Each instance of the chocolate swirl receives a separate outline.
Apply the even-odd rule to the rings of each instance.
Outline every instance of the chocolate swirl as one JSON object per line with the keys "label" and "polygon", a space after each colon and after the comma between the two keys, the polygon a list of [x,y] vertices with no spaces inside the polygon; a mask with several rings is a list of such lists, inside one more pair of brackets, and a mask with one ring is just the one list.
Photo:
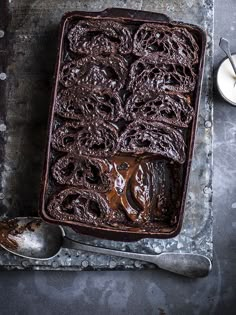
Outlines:
{"label": "chocolate swirl", "polygon": [[78,23],[70,30],[68,34],[68,38],[70,46],[70,50],[75,53],[88,55],[89,54],[97,55],[106,54],[113,54],[118,52],[121,54],[127,54],[131,53],[132,49],[132,42],[131,35],[127,27],[122,24],[112,21],[105,21],[99,20],[91,21],[83,20]]}

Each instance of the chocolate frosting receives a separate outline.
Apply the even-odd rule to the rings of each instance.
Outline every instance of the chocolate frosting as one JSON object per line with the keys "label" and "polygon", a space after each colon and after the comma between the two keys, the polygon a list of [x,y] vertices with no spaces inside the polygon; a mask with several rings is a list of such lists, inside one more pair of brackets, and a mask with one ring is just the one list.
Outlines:
{"label": "chocolate frosting", "polygon": [[199,49],[195,39],[187,29],[176,27],[172,27],[161,25],[147,23],[140,26],[134,37],[133,52],[136,55],[140,57],[148,56],[150,58],[155,58],[160,63],[164,62],[171,63],[194,64],[198,62],[198,55]]}
{"label": "chocolate frosting", "polygon": [[70,50],[75,53],[84,54],[89,55],[87,54],[97,55],[106,54],[110,54],[118,52],[121,54],[127,54],[131,53],[132,49],[132,41],[130,32],[127,27],[117,22],[111,21],[105,21],[97,20],[93,21],[83,20],[78,23],[70,30],[68,34],[68,38],[70,45]]}

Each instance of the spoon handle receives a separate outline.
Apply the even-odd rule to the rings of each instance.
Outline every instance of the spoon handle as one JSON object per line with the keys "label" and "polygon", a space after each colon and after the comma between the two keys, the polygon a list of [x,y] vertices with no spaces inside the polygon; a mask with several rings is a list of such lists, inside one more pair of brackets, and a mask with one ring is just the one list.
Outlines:
{"label": "spoon handle", "polygon": [[220,47],[225,53],[229,59],[235,73],[236,75],[236,67],[234,62],[230,51],[230,47],[229,43],[227,39],[221,37],[220,40],[219,47],[220,45]]}
{"label": "spoon handle", "polygon": [[159,268],[167,270],[174,273],[189,277],[202,277],[207,276],[210,271],[212,267],[211,261],[205,256],[197,254],[185,253],[163,253],[156,255],[129,252],[121,251],[99,247],[85,244],[72,240],[64,236],[63,244],[63,248],[67,248],[86,251],[101,254],[116,256],[148,262],[157,265]]}
{"label": "spoon handle", "polygon": [[229,60],[231,64],[235,74],[236,74],[236,67],[231,54],[229,55],[228,56]]}

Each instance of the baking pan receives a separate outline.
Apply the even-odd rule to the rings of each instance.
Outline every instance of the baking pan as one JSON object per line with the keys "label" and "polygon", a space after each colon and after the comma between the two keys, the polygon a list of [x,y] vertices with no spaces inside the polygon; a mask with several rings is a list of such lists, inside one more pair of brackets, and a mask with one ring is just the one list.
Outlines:
{"label": "baking pan", "polygon": [[[198,26],[171,21],[166,15],[155,13],[141,11],[121,9],[108,9],[102,12],[75,12],[67,13],[63,18],[60,26],[58,54],[55,75],[55,82],[49,116],[48,135],[48,139],[45,164],[43,173],[40,203],[40,214],[43,219],[50,223],[68,225],[80,233],[110,239],[128,241],[132,241],[144,238],[168,238],[176,236],[180,231],[182,223],[190,169],[192,157],[196,125],[198,113],[198,106],[200,94],[206,44],[206,37],[204,32]],[[55,153],[51,147],[52,139],[52,134],[55,128],[61,125],[60,118],[54,117],[60,68],[62,64],[67,58],[64,36],[70,26],[83,19],[95,20],[100,19],[112,21],[117,21],[125,24],[134,29],[139,27],[142,23],[155,22],[162,26],[187,28],[197,41],[199,48],[199,60],[196,71],[197,73],[197,79],[196,86],[193,92],[192,104],[195,114],[189,128],[184,132],[184,136],[186,144],[186,160],[184,164],[176,166],[176,163],[170,167],[165,166],[166,162],[159,159],[157,162],[157,168],[171,169],[166,182],[170,186],[167,191],[172,193],[175,197],[172,211],[172,215],[159,221],[155,230],[141,227],[136,228],[132,227],[119,228],[104,226],[98,226],[71,220],[64,220],[50,216],[47,210],[48,204],[53,195],[61,193],[62,186],[54,184],[51,174],[52,161],[59,158]],[[63,189],[69,188],[64,186]]]}

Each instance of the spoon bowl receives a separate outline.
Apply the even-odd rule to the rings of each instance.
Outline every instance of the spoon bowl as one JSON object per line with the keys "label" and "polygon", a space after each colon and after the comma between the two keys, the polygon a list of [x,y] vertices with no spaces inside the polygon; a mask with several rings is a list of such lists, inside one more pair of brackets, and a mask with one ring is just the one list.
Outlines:
{"label": "spoon bowl", "polygon": [[5,241],[1,245],[4,249],[16,255],[26,258],[41,260],[51,259],[58,254],[61,248],[65,234],[63,229],[61,226],[51,225],[44,222],[38,218],[32,218],[23,217],[15,219],[9,221],[9,226],[11,226],[5,238]]}

